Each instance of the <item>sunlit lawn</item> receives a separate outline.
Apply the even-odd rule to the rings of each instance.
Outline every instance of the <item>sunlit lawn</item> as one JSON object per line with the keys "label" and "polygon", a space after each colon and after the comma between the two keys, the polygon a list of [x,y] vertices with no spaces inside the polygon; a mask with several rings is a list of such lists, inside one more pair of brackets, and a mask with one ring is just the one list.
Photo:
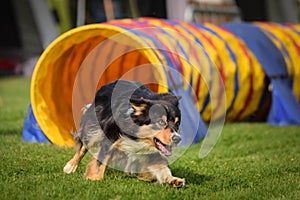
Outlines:
{"label": "sunlit lawn", "polygon": [[24,119],[29,101],[29,90],[30,80],[18,77],[0,78],[0,137],[1,141],[0,168],[1,184],[0,182],[1,199],[293,199],[299,199],[300,195],[300,126],[290,126],[284,127],[272,126],[265,123],[238,123],[225,125],[221,136],[217,144],[211,153],[203,159],[198,159],[198,154],[201,144],[193,145],[177,160],[170,166],[174,175],[186,178],[186,184],[183,188],[177,189],[152,183],[144,182],[120,172],[111,169],[107,171],[103,181],[88,181],[84,179],[83,174],[88,158],[85,158],[77,173],[69,175],[63,174],[62,169],[65,163],[74,153],[73,148],[61,147],[50,144],[26,143],[22,141],[22,128]]}

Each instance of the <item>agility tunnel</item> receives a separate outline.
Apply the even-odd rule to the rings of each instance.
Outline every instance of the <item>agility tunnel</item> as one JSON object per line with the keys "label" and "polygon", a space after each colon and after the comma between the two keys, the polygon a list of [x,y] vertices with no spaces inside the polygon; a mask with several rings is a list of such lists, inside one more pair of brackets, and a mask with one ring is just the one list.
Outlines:
{"label": "agility tunnel", "polygon": [[193,142],[197,142],[205,136],[207,129],[205,123],[224,119],[229,122],[244,121],[266,120],[273,124],[300,124],[300,65],[300,41],[299,26],[295,24],[281,25],[277,24],[259,23],[248,24],[242,23],[232,23],[219,26],[211,24],[199,24],[151,18],[117,20],[99,24],[87,25],[73,29],[57,38],[42,54],[36,66],[32,77],[31,88],[31,105],[24,123],[23,136],[24,141],[49,141],[55,144],[73,146],[74,142],[71,133],[78,129],[83,106],[92,102],[95,92],[104,84],[119,79],[135,80],[146,84],[155,92],[165,92],[170,91],[183,97],[180,103],[182,113],[182,120],[181,133],[183,137],[183,145]]}

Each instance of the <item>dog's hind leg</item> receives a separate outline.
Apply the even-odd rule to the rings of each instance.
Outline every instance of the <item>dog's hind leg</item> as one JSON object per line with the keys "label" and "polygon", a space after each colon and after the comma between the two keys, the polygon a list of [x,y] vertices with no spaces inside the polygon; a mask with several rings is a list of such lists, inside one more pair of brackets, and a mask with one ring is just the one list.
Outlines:
{"label": "dog's hind leg", "polygon": [[68,174],[75,172],[78,166],[78,165],[88,150],[86,148],[82,143],[81,141],[78,141],[78,149],[76,153],[75,154],[72,159],[67,162],[63,169],[64,172]]}
{"label": "dog's hind leg", "polygon": [[110,157],[108,155],[103,162],[101,162],[97,159],[98,158],[92,157],[92,159],[87,166],[85,173],[85,178],[91,180],[102,180],[104,176],[105,168],[106,170],[107,163]]}
{"label": "dog's hind leg", "polygon": [[101,148],[97,156],[93,156],[92,160],[90,162],[87,166],[85,173],[85,175],[86,179],[93,180],[102,180],[104,176],[104,173],[108,163],[111,158],[112,154],[114,151],[114,146],[113,148],[110,142],[106,137],[104,140],[102,140]]}

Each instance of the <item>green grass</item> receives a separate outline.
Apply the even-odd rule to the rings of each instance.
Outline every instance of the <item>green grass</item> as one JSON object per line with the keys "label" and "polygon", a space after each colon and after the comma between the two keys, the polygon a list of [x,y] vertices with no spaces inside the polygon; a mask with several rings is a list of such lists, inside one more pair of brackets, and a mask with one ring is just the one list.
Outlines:
{"label": "green grass", "polygon": [[27,143],[22,141],[22,128],[24,118],[29,101],[29,84],[30,80],[16,77],[0,79],[0,138],[1,142],[0,151],[0,173],[1,181],[0,185],[1,199],[293,199],[299,199],[300,195],[300,126],[289,126],[283,127],[273,126],[263,123],[243,123],[227,124],[224,128],[219,141],[211,153],[203,159],[198,158],[200,144],[191,146],[184,154],[170,166],[174,175],[186,178],[186,186],[180,189],[176,189],[166,186],[140,181],[125,174],[111,169],[106,172],[104,181],[96,182],[84,180],[83,174],[88,158],[84,158],[82,165],[80,165],[77,173],[68,176],[62,172],[63,165],[74,153],[73,149],[49,144]]}

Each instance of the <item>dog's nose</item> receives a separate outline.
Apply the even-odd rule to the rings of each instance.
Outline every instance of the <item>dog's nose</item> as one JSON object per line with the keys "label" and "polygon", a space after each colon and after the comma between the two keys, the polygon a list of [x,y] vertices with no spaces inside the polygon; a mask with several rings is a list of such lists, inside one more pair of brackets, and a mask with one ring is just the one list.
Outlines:
{"label": "dog's nose", "polygon": [[181,139],[182,138],[178,135],[173,135],[172,138],[173,143],[178,144],[180,143]]}

